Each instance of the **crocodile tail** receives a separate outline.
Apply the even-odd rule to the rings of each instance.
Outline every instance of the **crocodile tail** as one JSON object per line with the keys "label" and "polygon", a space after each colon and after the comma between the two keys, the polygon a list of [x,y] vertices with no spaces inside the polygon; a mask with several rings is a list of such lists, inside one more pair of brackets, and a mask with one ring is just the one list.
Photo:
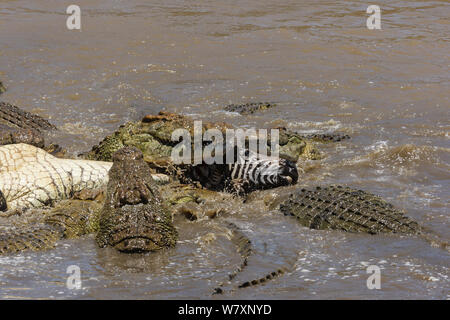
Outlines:
{"label": "crocodile tail", "polygon": [[56,242],[64,237],[63,231],[58,227],[45,224],[35,224],[24,228],[20,228],[20,230],[14,229],[9,229],[0,233],[0,255],[21,252],[26,250],[39,251],[54,248]]}
{"label": "crocodile tail", "polygon": [[[248,259],[252,253],[252,246],[251,241],[234,223],[228,222],[227,227],[231,233],[231,241],[235,244],[237,248],[237,252],[239,253],[241,258],[240,263],[228,276],[228,281],[232,280],[241,272],[245,269],[248,263]],[[224,281],[218,285],[220,286],[215,288],[213,294],[223,294],[224,292],[223,285],[224,287]]]}
{"label": "crocodile tail", "polygon": [[[233,272],[228,275],[228,280],[230,281],[234,279],[241,272],[247,267],[248,260],[253,251],[251,242],[249,238],[233,223],[228,223],[228,227],[232,233],[232,242],[236,244],[238,251],[241,257],[241,263]],[[243,282],[236,287],[240,289],[262,284],[279,276],[286,272],[286,268],[280,268],[276,270],[271,272],[260,278],[255,279],[248,281]],[[217,287],[215,288],[213,294],[221,294],[225,293],[224,287],[224,283],[222,283]]]}
{"label": "crocodile tail", "polygon": [[248,287],[257,285],[262,284],[279,276],[285,273],[287,271],[283,268],[280,268],[260,278],[259,278],[249,281],[244,282],[239,285],[238,288],[246,288]]}
{"label": "crocodile tail", "polygon": [[[283,267],[269,273],[262,277],[258,278],[248,281],[241,282],[237,287],[239,289],[246,288],[254,286],[261,285],[282,275],[287,272],[287,269]],[[221,294],[225,293],[224,289],[221,287],[217,287],[216,289],[215,287],[215,292],[212,294]]]}
{"label": "crocodile tail", "polygon": [[229,223],[228,226],[233,231],[233,236],[232,240],[235,244],[237,246],[237,250],[241,257],[241,263],[233,272],[228,275],[229,280],[233,280],[248,264],[248,259],[252,252],[252,245],[250,240],[234,223]]}

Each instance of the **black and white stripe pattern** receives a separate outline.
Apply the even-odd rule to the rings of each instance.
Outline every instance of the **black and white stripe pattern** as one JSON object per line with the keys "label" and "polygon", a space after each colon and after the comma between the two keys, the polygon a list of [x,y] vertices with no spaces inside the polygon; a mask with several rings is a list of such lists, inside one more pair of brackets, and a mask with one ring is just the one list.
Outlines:
{"label": "black and white stripe pattern", "polygon": [[254,188],[259,189],[271,188],[296,182],[298,176],[295,164],[287,160],[268,156],[245,150],[245,152],[237,152],[238,160],[231,164],[228,164],[228,168],[231,180],[239,180],[244,181]]}
{"label": "black and white stripe pattern", "polygon": [[228,165],[231,180],[244,180],[256,185],[266,185],[277,184],[277,173],[280,167],[279,161],[277,161],[268,157],[263,157],[255,153],[250,153],[248,150],[244,153],[238,153],[238,158],[236,162]]}
{"label": "black and white stripe pattern", "polygon": [[230,164],[210,164],[212,165],[203,164],[192,167],[192,178],[200,182],[205,188],[217,190],[224,189],[234,191],[238,189],[239,193],[243,190],[247,192],[258,189],[267,189],[296,183],[298,179],[298,173],[295,163],[285,159],[281,159],[251,152],[247,150],[238,153],[235,148],[234,161]]}

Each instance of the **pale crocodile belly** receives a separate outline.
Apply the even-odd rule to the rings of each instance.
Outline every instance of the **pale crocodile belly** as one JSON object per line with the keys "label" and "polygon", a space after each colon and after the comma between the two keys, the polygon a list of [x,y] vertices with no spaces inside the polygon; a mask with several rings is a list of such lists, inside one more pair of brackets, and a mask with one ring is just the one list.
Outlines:
{"label": "pale crocodile belly", "polygon": [[97,190],[103,188],[108,183],[108,172],[113,163],[97,161],[62,159],[56,158],[43,150],[27,144],[14,144],[0,147],[0,189],[7,203],[7,209],[34,208],[49,205],[56,201],[69,198],[81,190]]}

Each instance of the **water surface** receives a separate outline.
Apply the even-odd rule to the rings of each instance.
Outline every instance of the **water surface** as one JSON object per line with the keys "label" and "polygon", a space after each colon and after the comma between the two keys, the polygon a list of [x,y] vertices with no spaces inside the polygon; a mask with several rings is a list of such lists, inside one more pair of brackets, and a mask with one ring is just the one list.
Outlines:
{"label": "water surface", "polygon": [[[382,11],[382,30],[367,30],[366,2],[350,1],[247,0],[243,1],[137,1],[76,1],[82,11],[82,31],[66,30],[66,3],[59,1],[1,1],[0,5],[0,78],[8,89],[1,99],[48,118],[61,129],[51,138],[75,154],[88,149],[125,122],[162,110],[181,112],[199,119],[227,121],[237,126],[258,127],[284,126],[300,132],[339,132],[351,135],[352,140],[321,147],[326,158],[316,162],[300,161],[299,165],[303,170],[299,186],[275,191],[284,194],[304,185],[335,183],[345,184],[381,195],[444,240],[449,241],[450,150],[449,5],[448,1],[377,1]],[[331,299],[449,299],[449,254],[420,239],[410,237],[357,235],[307,229],[277,212],[265,210],[261,200],[251,205],[232,205],[226,219],[238,225],[252,241],[255,249],[241,280],[263,275],[278,267],[289,268],[286,274],[264,285],[232,292],[222,298]],[[69,298],[92,299],[127,298],[211,298],[211,289],[228,274],[239,259],[234,247],[220,229],[220,218],[215,221],[191,222],[177,220],[181,240],[175,249],[145,256],[129,256],[97,248],[92,237],[61,242],[55,250],[0,257],[0,298]],[[278,104],[277,108],[249,116],[222,112],[225,104],[268,100]],[[82,273],[82,290],[66,289],[66,267],[78,264]],[[379,265],[382,273],[382,290],[367,290],[367,265]],[[217,227],[217,240],[205,243],[205,236]],[[262,200],[264,193],[254,196]]]}

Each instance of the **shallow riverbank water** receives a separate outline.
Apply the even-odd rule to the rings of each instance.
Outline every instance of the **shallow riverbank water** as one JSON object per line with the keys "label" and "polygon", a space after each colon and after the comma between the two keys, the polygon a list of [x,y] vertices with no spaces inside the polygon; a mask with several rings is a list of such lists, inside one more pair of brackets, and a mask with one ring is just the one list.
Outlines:
{"label": "shallow riverbank water", "polygon": [[[303,185],[341,183],[381,195],[444,240],[449,241],[450,151],[449,1],[380,1],[382,30],[366,29],[367,4],[356,1],[247,0],[243,1],[117,1],[76,1],[82,12],[82,31],[69,31],[66,27],[66,3],[59,1],[0,1],[0,79],[7,88],[1,99],[48,118],[61,129],[51,138],[75,154],[88,149],[124,122],[165,109],[191,115],[197,119],[227,121],[237,126],[256,127],[284,126],[305,133],[336,131],[351,135],[352,139],[321,147],[326,157],[319,161],[298,163],[304,169],[298,186],[274,191],[283,194]],[[252,241],[255,249],[245,272],[239,276],[243,281],[284,266],[290,271],[265,285],[243,289],[215,298],[340,299],[446,299],[450,298],[450,255],[418,238],[395,236],[373,236],[309,230],[276,211],[266,211],[260,202],[250,205],[236,205],[224,219],[238,225]],[[143,256],[129,256],[96,247],[92,237],[62,242],[52,251],[0,257],[0,298],[77,298],[84,299],[135,298],[211,298],[212,288],[228,274],[239,259],[234,247],[220,230],[220,218],[215,221],[191,222],[177,220],[181,241],[174,250]],[[221,111],[225,104],[269,100],[279,106],[247,117]],[[66,289],[66,268],[75,264],[81,268],[82,290]],[[381,290],[369,290],[366,285],[368,264],[381,267]],[[218,237],[206,245],[204,236],[216,228]]]}

